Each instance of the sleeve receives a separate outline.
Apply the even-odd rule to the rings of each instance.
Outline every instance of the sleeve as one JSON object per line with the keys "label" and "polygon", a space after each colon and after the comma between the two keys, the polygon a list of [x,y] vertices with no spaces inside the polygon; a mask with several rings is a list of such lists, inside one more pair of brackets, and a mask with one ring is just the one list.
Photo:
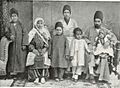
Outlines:
{"label": "sleeve", "polygon": [[35,43],[34,38],[33,38],[28,47],[29,51],[33,51],[31,50],[35,49]]}
{"label": "sleeve", "polygon": [[70,56],[74,56],[75,51],[74,47],[75,49],[74,38],[71,43],[70,50]]}
{"label": "sleeve", "polygon": [[85,40],[87,43],[87,44],[91,43],[90,39],[89,38],[90,29],[87,29],[84,34],[83,37],[84,35]]}
{"label": "sleeve", "polygon": [[52,56],[52,48],[53,38],[51,38],[51,40],[49,42],[49,47],[48,52],[48,56]]}
{"label": "sleeve", "polygon": [[25,46],[23,45],[28,45],[28,34],[27,30],[23,27],[23,25],[21,25],[22,27],[22,45]]}
{"label": "sleeve", "polygon": [[86,51],[89,52],[90,52],[90,51],[86,42],[85,40],[84,42],[84,46]]}
{"label": "sleeve", "polygon": [[5,27],[5,37],[10,40],[11,32],[9,28],[10,27]]}
{"label": "sleeve", "polygon": [[113,45],[116,45],[117,41],[118,41],[117,38],[113,32],[112,35],[111,41]]}
{"label": "sleeve", "polygon": [[69,43],[66,37],[65,39],[65,55],[69,55],[70,50],[69,47]]}

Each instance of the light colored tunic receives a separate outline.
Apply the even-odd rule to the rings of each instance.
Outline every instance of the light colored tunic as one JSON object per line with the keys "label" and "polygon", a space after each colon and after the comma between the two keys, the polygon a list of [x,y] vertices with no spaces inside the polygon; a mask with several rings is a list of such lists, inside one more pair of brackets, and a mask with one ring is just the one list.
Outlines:
{"label": "light colored tunic", "polygon": [[67,24],[64,19],[59,20],[63,25],[63,33],[67,38],[69,43],[69,47],[71,44],[71,42],[73,38],[73,32],[74,28],[78,27],[77,23],[74,19],[70,18],[69,23]]}
{"label": "light colored tunic", "polygon": [[74,58],[71,62],[73,67],[74,66],[84,66],[85,64],[85,49],[87,52],[91,52],[90,51],[88,48],[88,46],[85,40],[84,39],[76,40],[78,39],[73,39],[72,44],[71,42],[70,56],[73,56]]}
{"label": "light colored tunic", "polygon": [[[104,45],[101,44],[100,40],[97,42],[99,42],[97,46],[95,52],[94,50],[94,55],[100,55],[102,53],[106,53],[113,57],[114,57],[113,47],[111,46],[110,45],[110,44],[105,48],[104,49]],[[111,40],[107,40],[109,39],[106,37],[110,35],[106,35],[105,39],[104,37],[105,44],[106,42],[110,43],[110,41]]]}

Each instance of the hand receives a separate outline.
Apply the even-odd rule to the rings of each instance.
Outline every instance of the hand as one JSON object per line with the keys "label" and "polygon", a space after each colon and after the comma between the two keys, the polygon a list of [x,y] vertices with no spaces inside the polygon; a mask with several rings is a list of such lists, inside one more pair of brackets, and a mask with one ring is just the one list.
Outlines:
{"label": "hand", "polygon": [[65,57],[68,61],[69,59],[69,55],[66,55]]}
{"label": "hand", "polygon": [[48,55],[48,58],[51,59],[53,57],[50,55]]}
{"label": "hand", "polygon": [[35,48],[33,51],[34,54],[39,55],[39,53]]}
{"label": "hand", "polygon": [[15,40],[15,36],[13,35],[11,35],[10,38],[13,42]]}
{"label": "hand", "polygon": [[26,50],[26,46],[22,46],[22,50]]}
{"label": "hand", "polygon": [[70,61],[74,60],[73,59],[73,56],[70,56]]}
{"label": "hand", "polygon": [[46,44],[45,43],[44,47],[47,48],[50,46]]}

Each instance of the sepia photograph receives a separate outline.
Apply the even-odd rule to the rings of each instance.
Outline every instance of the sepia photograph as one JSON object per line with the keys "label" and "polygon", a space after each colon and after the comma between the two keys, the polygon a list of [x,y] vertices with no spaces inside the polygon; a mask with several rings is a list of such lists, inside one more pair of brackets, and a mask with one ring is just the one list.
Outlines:
{"label": "sepia photograph", "polygon": [[1,0],[0,3],[0,88],[7,87],[30,87],[37,88],[35,87],[44,88],[120,88],[120,9],[120,1],[101,1],[71,0]]}

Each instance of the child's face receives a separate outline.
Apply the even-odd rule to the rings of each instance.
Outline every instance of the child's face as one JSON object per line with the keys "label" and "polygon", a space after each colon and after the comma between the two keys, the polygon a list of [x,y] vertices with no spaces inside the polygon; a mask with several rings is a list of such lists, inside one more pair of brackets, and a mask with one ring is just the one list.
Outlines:
{"label": "child's face", "polygon": [[44,22],[41,20],[40,19],[37,23],[37,27],[40,28],[44,26]]}
{"label": "child's face", "polygon": [[77,38],[75,39],[81,39],[82,35],[81,31],[76,31],[75,37]]}
{"label": "child's face", "polygon": [[56,30],[57,35],[61,35],[63,31],[61,27],[57,27]]}
{"label": "child's face", "polygon": [[18,20],[18,15],[16,14],[12,14],[11,19],[13,22],[17,22]]}
{"label": "child's face", "polygon": [[102,33],[100,33],[99,36],[100,38],[104,38],[106,36]]}

